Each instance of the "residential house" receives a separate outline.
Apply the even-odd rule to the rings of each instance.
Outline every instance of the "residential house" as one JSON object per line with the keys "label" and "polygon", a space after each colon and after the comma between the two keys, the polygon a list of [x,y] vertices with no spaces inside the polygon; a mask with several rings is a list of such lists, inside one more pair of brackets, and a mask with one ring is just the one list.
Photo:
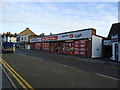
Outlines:
{"label": "residential house", "polygon": [[19,48],[30,49],[30,39],[34,37],[35,37],[39,36],[37,35],[28,28],[26,28],[26,29],[19,33],[17,37],[17,47]]}
{"label": "residential house", "polygon": [[[116,23],[112,24],[112,25],[108,35],[107,40],[104,40],[104,47],[103,52],[104,56],[106,56],[110,59],[114,60],[115,61],[119,61],[120,63],[120,23]],[[109,46],[109,48],[105,48],[108,47]]]}

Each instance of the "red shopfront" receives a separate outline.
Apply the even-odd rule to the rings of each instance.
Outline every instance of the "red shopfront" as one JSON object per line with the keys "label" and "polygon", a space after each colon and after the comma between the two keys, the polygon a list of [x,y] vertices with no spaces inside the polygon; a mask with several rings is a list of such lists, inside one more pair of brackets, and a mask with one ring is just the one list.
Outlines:
{"label": "red shopfront", "polygon": [[87,39],[83,40],[75,40],[65,41],[63,44],[63,54],[70,54],[77,55],[88,56],[88,44]]}
{"label": "red shopfront", "polygon": [[50,44],[47,42],[42,42],[38,43],[35,43],[35,50],[45,51],[49,51],[50,47]]}
{"label": "red shopfront", "polygon": [[[77,55],[88,57],[91,57],[92,53],[92,40],[91,42],[92,34],[94,33],[91,33],[95,30],[91,31],[93,30],[84,30],[82,31],[78,31],[65,33],[54,35],[55,36],[39,37],[39,39],[40,40],[35,43],[35,49],[38,50],[46,51],[54,53],[66,54]],[[34,38],[34,39],[38,39],[38,38]]]}

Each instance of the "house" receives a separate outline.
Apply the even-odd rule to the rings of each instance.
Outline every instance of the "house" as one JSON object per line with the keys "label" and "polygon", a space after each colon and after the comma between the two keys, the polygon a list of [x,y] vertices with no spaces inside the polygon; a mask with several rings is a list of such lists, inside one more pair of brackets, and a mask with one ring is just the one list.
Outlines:
{"label": "house", "polygon": [[16,38],[17,34],[15,33],[16,34],[12,34],[9,32],[5,32],[7,33],[3,33],[2,36],[2,42],[11,42],[16,43]]}
{"label": "house", "polygon": [[28,28],[27,28],[21,32],[17,35],[17,47],[19,48],[30,49],[30,39],[34,37],[39,36],[37,35]]}
{"label": "house", "polygon": [[[115,61],[119,61],[120,63],[120,23],[116,23],[112,24],[112,25],[108,35],[107,40],[104,40],[104,51],[105,51],[107,52],[104,52],[104,56],[106,56],[110,59],[114,60]],[[105,49],[105,47],[108,47],[109,45],[109,48],[106,48],[106,50]]]}

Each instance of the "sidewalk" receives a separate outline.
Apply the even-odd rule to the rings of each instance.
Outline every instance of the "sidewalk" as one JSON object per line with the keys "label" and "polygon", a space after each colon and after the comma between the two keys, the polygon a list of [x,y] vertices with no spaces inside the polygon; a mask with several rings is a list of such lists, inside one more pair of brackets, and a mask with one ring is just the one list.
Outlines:
{"label": "sidewalk", "polygon": [[86,62],[96,64],[108,65],[118,67],[120,66],[120,62],[117,62],[110,60],[102,58],[97,58],[95,59],[94,57],[94,59],[80,56],[72,55],[68,55],[60,54],[56,54],[57,56],[68,57],[73,58],[77,60],[79,60],[83,62]]}

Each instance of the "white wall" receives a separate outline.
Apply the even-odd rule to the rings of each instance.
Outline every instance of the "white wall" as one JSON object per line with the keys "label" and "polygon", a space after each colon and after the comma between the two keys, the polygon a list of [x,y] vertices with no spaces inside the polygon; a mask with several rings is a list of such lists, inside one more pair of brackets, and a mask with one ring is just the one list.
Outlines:
{"label": "white wall", "polygon": [[7,38],[5,34],[3,38],[2,37],[4,43],[5,42],[16,42],[16,37],[10,37],[9,35]]}
{"label": "white wall", "polygon": [[8,42],[16,42],[16,37],[8,37]]}
{"label": "white wall", "polygon": [[95,58],[102,57],[102,38],[97,36],[92,35],[92,58]]}
{"label": "white wall", "polygon": [[113,44],[112,42],[112,60],[115,60],[115,43],[116,43],[118,42],[114,42]]}
{"label": "white wall", "polygon": [[[115,60],[115,44],[118,43],[118,42],[113,42],[112,45],[112,60]],[[120,60],[120,43],[119,41],[118,47],[118,52],[119,53],[118,56],[119,54],[118,58],[119,62]]]}
{"label": "white wall", "polygon": [[5,35],[4,36],[2,39],[3,39],[3,42],[7,42],[7,39]]}
{"label": "white wall", "polygon": [[23,41],[28,42],[28,35],[20,35],[16,37],[20,37],[20,41]]}

